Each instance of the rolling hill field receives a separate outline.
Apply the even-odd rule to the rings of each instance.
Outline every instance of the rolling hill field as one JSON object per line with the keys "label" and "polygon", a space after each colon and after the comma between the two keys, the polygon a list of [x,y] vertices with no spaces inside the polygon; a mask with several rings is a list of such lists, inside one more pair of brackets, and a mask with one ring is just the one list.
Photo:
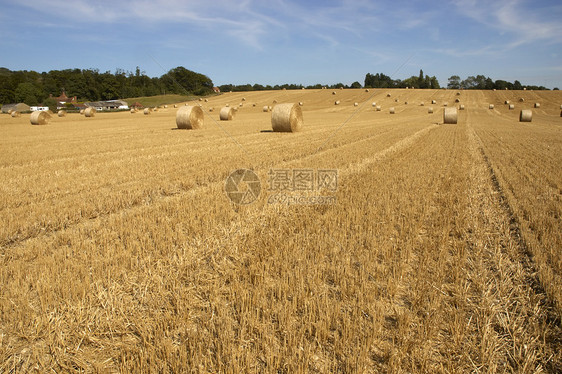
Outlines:
{"label": "rolling hill field", "polygon": [[[177,130],[173,104],[150,113],[98,113],[91,119],[75,113],[60,118],[54,115],[47,126],[31,126],[29,113],[16,118],[0,114],[0,372],[260,372],[283,373],[306,372],[510,372],[562,372],[562,94],[558,91],[482,91],[375,89],[228,92],[189,104],[203,106],[205,123],[201,130]],[[271,132],[271,114],[261,108],[287,102],[303,104],[304,130],[295,134]],[[228,176],[237,169],[252,170],[260,180],[259,196],[252,204],[234,204],[225,190]],[[464,105],[455,124],[443,124],[444,103],[449,107]],[[219,121],[219,110],[227,104],[239,108],[232,121]],[[532,123],[519,122],[520,109],[533,109]],[[248,190],[243,181],[234,180],[242,194]]]}

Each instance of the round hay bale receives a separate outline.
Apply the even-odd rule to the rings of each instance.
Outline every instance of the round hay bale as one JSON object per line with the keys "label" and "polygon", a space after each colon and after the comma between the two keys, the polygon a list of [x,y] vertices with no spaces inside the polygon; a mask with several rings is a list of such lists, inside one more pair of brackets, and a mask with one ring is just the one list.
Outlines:
{"label": "round hay bale", "polygon": [[456,108],[444,108],[443,115],[443,120],[445,124],[457,124],[458,117],[458,113]]}
{"label": "round hay bale", "polygon": [[130,110],[130,114],[131,112],[132,114],[137,112],[136,111],[134,108],[131,108]]}
{"label": "round hay bale", "polygon": [[149,115],[151,112],[149,108],[145,108],[143,112],[145,116],[146,115]]}
{"label": "round hay bale", "polygon": [[540,106],[541,104],[537,102],[537,103],[534,104],[535,109],[536,108],[540,108]]}
{"label": "round hay bale", "polygon": [[456,101],[454,102],[459,103],[460,101],[460,99],[458,98],[454,100]]}
{"label": "round hay bale", "polygon": [[[377,103],[376,105],[376,102],[373,102],[372,105],[372,107],[376,107]],[[561,107],[561,109],[562,109],[562,108]]]}
{"label": "round hay bale", "polygon": [[494,104],[489,104],[489,109],[494,109]]}
{"label": "round hay bale", "polygon": [[339,105],[340,103],[340,101],[338,100],[334,102],[335,105]]}
{"label": "round hay bale", "polygon": [[164,105],[164,108],[168,108],[168,105]]}
{"label": "round hay bale", "polygon": [[398,102],[398,98],[397,99],[396,97],[395,102]]}
{"label": "round hay bale", "polygon": [[204,102],[208,102],[208,99],[206,98],[205,97]]}
{"label": "round hay bale", "polygon": [[336,92],[334,91],[332,91],[332,95],[336,95]]}
{"label": "round hay bale", "polygon": [[381,111],[382,110],[381,106],[376,106],[375,110],[376,108],[376,111]]}
{"label": "round hay bale", "polygon": [[31,113],[30,117],[30,121],[32,125],[47,125],[51,117],[47,112],[43,111],[35,111]]}
{"label": "round hay bale", "polygon": [[254,103],[253,102],[252,107],[255,107],[256,105],[256,103]]}
{"label": "round hay bale", "polygon": [[526,100],[524,98],[520,98],[519,101],[519,102],[523,102]]}
{"label": "round hay bale", "polygon": [[388,92],[387,97],[391,97],[391,94],[389,93]]}
{"label": "round hay bale", "polygon": [[187,106],[190,104],[188,103],[183,104],[186,106]]}
{"label": "round hay bale", "polygon": [[16,111],[12,111],[10,115],[14,118],[19,117],[21,116],[20,112]]}
{"label": "round hay bale", "polygon": [[494,93],[496,90],[497,89],[493,89]]}
{"label": "round hay bale", "polygon": [[562,111],[562,105],[561,103],[560,108]]}
{"label": "round hay bale", "polygon": [[428,107],[428,114],[432,114],[433,112],[433,107]]}
{"label": "round hay bale", "polygon": [[366,89],[365,92],[369,92],[369,89]]}
{"label": "round hay bale", "polygon": [[225,103],[225,107],[229,107],[229,106],[228,102],[226,105]]}
{"label": "round hay bale", "polygon": [[239,103],[239,107],[243,107],[243,103]]}
{"label": "round hay bale", "polygon": [[432,104],[436,104],[436,100],[432,100],[431,102]]}
{"label": "round hay bale", "polygon": [[12,109],[11,109],[9,109],[7,113],[8,113],[10,116],[13,111]]}
{"label": "round hay bale", "polygon": [[424,106],[425,105],[423,101],[422,103],[421,101],[420,106]]}
{"label": "round hay bale", "polygon": [[462,105],[459,105],[459,110],[464,110],[465,108],[464,104],[460,104]]}
{"label": "round hay bale", "polygon": [[299,104],[298,102],[299,106],[303,106],[304,105],[303,102],[299,102]]}
{"label": "round hay bale", "polygon": [[272,104],[273,102],[273,104],[277,104],[277,100],[273,100]]}
{"label": "round hay bale", "polygon": [[246,101],[246,98],[244,97],[243,96],[242,101]]}
{"label": "round hay bale", "polygon": [[356,101],[354,104],[354,106],[358,106],[359,105]]}
{"label": "round hay bale", "polygon": [[80,115],[84,115],[85,110],[83,109],[80,110]]}
{"label": "round hay bale", "polygon": [[520,113],[520,122],[531,122],[532,120],[532,110],[521,110]]}
{"label": "round hay bale", "polygon": [[395,114],[395,108],[394,107],[390,107],[389,109],[389,113],[391,114]]}
{"label": "round hay bale", "polygon": [[408,101],[405,101],[405,105],[408,105]]}
{"label": "round hay bale", "polygon": [[263,106],[262,111],[265,112],[269,112],[270,108],[267,106]]}
{"label": "round hay bale", "polygon": [[66,111],[62,110],[59,110],[57,113],[58,117],[65,117],[66,115]]}
{"label": "round hay bale", "polygon": [[562,111],[561,109],[560,116],[561,118],[562,116]]}
{"label": "round hay bale", "polygon": [[462,94],[460,92],[456,92],[456,95],[459,96]]}
{"label": "round hay bale", "polygon": [[284,103],[276,106],[272,111],[271,120],[273,131],[278,132],[297,132],[302,130],[303,124],[303,117],[301,108],[297,105],[293,103]]}
{"label": "round hay bale", "polygon": [[158,107],[154,107],[153,110],[155,112],[159,111],[158,110]]}
{"label": "round hay bale", "polygon": [[513,110],[515,108],[514,105],[515,104],[509,104],[509,110]]}
{"label": "round hay bale", "polygon": [[198,100],[201,101],[203,100],[200,96]]}
{"label": "round hay bale", "polygon": [[220,120],[226,121],[227,120],[232,120],[235,114],[235,111],[231,108],[226,106],[222,108],[221,109],[219,115]]}
{"label": "round hay bale", "polygon": [[443,104],[444,107],[447,107],[448,105],[447,101],[446,103],[445,101]]}
{"label": "round hay bale", "polygon": [[509,100],[505,100],[504,104],[507,105],[511,104],[510,103],[510,101]]}
{"label": "round hay bale", "polygon": [[94,117],[96,112],[96,109],[92,107],[88,107],[90,108],[86,108],[84,112],[85,117]]}
{"label": "round hay bale", "polygon": [[184,106],[177,111],[176,116],[176,124],[178,129],[198,129],[202,128],[204,120],[204,114],[202,109],[198,106]]}
{"label": "round hay bale", "polygon": [[271,111],[272,110],[272,106],[268,106],[268,110]]}
{"label": "round hay bale", "polygon": [[214,110],[213,106],[212,108],[211,106],[209,109],[209,112],[213,112]]}
{"label": "round hay bale", "polygon": [[341,87],[340,86],[340,90],[343,90],[345,88]]}

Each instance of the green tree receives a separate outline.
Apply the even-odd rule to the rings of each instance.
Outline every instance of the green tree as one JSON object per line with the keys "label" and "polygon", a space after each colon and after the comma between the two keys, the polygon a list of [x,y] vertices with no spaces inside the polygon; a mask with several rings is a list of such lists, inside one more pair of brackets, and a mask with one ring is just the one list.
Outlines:
{"label": "green tree", "polygon": [[450,77],[449,76],[448,81],[447,88],[450,89],[459,89],[461,86],[461,81],[459,76],[458,75],[454,75]]}
{"label": "green tree", "polygon": [[351,88],[361,88],[361,84],[357,81],[356,81],[351,84]]}
{"label": "green tree", "polygon": [[19,83],[14,93],[16,103],[17,102],[23,102],[30,106],[34,106],[38,105],[40,101],[42,101],[44,94],[40,89],[31,83],[28,82],[24,83]]}

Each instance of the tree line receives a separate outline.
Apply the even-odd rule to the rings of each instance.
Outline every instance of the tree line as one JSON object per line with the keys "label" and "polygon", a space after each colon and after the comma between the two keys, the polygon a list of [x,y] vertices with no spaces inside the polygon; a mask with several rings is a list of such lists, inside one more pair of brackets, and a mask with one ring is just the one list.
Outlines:
{"label": "tree line", "polygon": [[412,76],[404,80],[394,79],[382,73],[373,74],[367,73],[365,77],[364,84],[365,88],[407,88],[436,89],[440,88],[439,82],[435,76],[424,75],[423,71],[421,68],[418,76]]}
{"label": "tree line", "polygon": [[77,96],[79,101],[90,101],[107,100],[158,95],[163,94],[185,94],[204,95],[212,92],[213,84],[212,80],[203,74],[197,73],[180,66],[172,69],[160,77],[149,77],[137,67],[134,73],[118,69],[113,73],[108,71],[102,72],[96,69],[76,69],[56,70],[40,73],[33,71],[14,71],[4,68],[0,68],[0,103],[10,103],[23,102],[31,106],[42,104],[47,105],[53,100],[50,96],[58,97],[63,89],[68,97]]}
{"label": "tree line", "polygon": [[[469,89],[490,90],[494,89],[501,90],[521,90],[525,89],[534,90],[548,90],[545,86],[523,85],[517,80],[510,82],[503,80],[496,80],[494,81],[490,78],[482,75],[470,76],[463,80],[458,75],[449,76],[447,87],[449,89]],[[554,88],[554,90],[558,90],[558,88]]]}

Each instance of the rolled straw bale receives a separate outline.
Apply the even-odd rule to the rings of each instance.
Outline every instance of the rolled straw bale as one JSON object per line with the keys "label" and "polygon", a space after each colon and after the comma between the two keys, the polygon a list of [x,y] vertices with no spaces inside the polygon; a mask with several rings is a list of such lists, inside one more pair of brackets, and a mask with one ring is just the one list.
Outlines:
{"label": "rolled straw bale", "polygon": [[445,101],[443,104],[444,107],[447,107],[448,105],[447,101],[446,103]]}
{"label": "rolled straw bale", "polygon": [[530,110],[521,110],[520,113],[520,122],[531,122],[532,120],[532,111]]}
{"label": "rolled straw bale", "polygon": [[213,106],[212,108],[211,106],[209,109],[209,112],[213,112],[214,110]]}
{"label": "rolled straw bale", "polygon": [[540,108],[540,106],[541,104],[537,102],[537,103],[534,104],[535,109],[536,108]]}
{"label": "rolled straw bale", "polygon": [[66,115],[66,111],[62,110],[59,110],[57,114],[59,118],[60,117],[65,117]]}
{"label": "rolled straw bale", "polygon": [[85,117],[94,117],[96,112],[96,109],[92,107],[89,107],[85,109],[84,113]]}
{"label": "rolled straw bale", "polygon": [[265,112],[269,112],[269,107],[267,106],[263,106],[262,111]]}
{"label": "rolled straw bale", "polygon": [[301,130],[303,126],[303,117],[301,108],[297,105],[293,103],[283,103],[277,105],[273,110],[271,116],[271,120],[273,131],[278,132],[296,132]]}
{"label": "rolled straw bale", "polygon": [[514,104],[509,104],[509,110],[513,110],[514,108]]}
{"label": "rolled straw bale", "polygon": [[395,102],[398,102],[398,98],[397,99],[396,97]]}
{"label": "rolled straw bale", "polygon": [[433,107],[428,107],[428,113],[431,114],[433,113]]}
{"label": "rolled straw bale", "polygon": [[334,91],[332,91],[332,95],[336,95],[336,92]]}
{"label": "rolled straw bale", "polygon": [[425,105],[423,101],[420,103],[420,106],[424,106]]}
{"label": "rolled straw bale", "polygon": [[496,89],[493,89],[493,91],[496,91]]}
{"label": "rolled straw bale", "polygon": [[30,121],[32,125],[45,125],[47,124],[51,117],[47,112],[43,111],[35,111],[31,113],[30,117]]}
{"label": "rolled straw bale", "polygon": [[510,101],[509,100],[505,100],[504,104],[507,105],[511,104],[510,103]]}
{"label": "rolled straw bale", "polygon": [[80,115],[83,115],[85,111],[86,110],[82,109],[80,111]]}
{"label": "rolled straw bale", "polygon": [[432,100],[431,102],[432,104],[436,104],[436,100]]}
{"label": "rolled straw bale", "polygon": [[464,110],[465,108],[464,104],[460,104],[459,106],[459,110]]}
{"label": "rolled straw bale", "polygon": [[130,113],[136,113],[136,110],[133,108],[131,108],[130,111]]}
{"label": "rolled straw bale", "polygon": [[242,101],[246,101],[245,96],[244,98],[243,96]]}
{"label": "rolled straw bale", "polygon": [[408,105],[408,101],[405,101],[405,105]]}
{"label": "rolled straw bale", "polygon": [[206,98],[205,97],[204,102],[208,102],[208,99]]}
{"label": "rolled straw bale", "polygon": [[562,117],[562,111],[561,109],[560,117]]}
{"label": "rolled straw bale", "polygon": [[145,108],[143,112],[145,116],[146,115],[149,115],[151,111],[150,110],[149,108]]}
{"label": "rolled straw bale", "polygon": [[457,113],[457,109],[455,108],[444,108],[443,113],[443,120],[445,124],[457,124],[458,115]]}
{"label": "rolled straw bale", "polygon": [[255,107],[256,105],[256,103],[253,103],[252,106]]}
{"label": "rolled straw bale", "polygon": [[456,95],[459,96],[460,96],[461,93],[460,92],[456,92]]}
{"label": "rolled straw bale", "polygon": [[391,97],[391,94],[389,93],[388,92],[387,97]]}
{"label": "rolled straw bale", "polygon": [[269,111],[273,110],[272,109],[272,106],[268,106]]}
{"label": "rolled straw bale", "polygon": [[561,103],[560,108],[562,111],[562,105]]}
{"label": "rolled straw bale", "polygon": [[178,129],[199,129],[203,126],[204,118],[204,114],[202,109],[198,106],[184,106],[177,111],[176,116],[176,124]]}
{"label": "rolled straw bale", "polygon": [[13,111],[12,109],[11,109],[9,109],[7,113],[8,113],[10,116]]}
{"label": "rolled straw bale", "polygon": [[526,100],[524,98],[520,98],[519,101],[519,102],[523,102]]}
{"label": "rolled straw bale", "polygon": [[358,106],[359,105],[356,101],[354,104],[354,106]]}
{"label": "rolled straw bale", "polygon": [[460,99],[456,98],[458,99],[455,99],[455,102],[458,103],[460,102]]}
{"label": "rolled straw bale", "polygon": [[366,89],[365,92],[369,92],[369,89]]}
{"label": "rolled straw bale", "polygon": [[200,96],[198,100],[201,101],[203,100]]}
{"label": "rolled straw bale", "polygon": [[339,105],[340,103],[340,101],[338,100],[337,101],[336,100],[334,104],[336,105]]}
{"label": "rolled straw bale", "polygon": [[391,114],[395,114],[395,108],[394,107],[390,107],[389,109],[389,113]]}
{"label": "rolled straw bale", "polygon": [[220,119],[225,121],[228,120],[232,120],[235,114],[235,111],[231,108],[226,106],[222,108],[221,109],[219,115]]}
{"label": "rolled straw bale", "polygon": [[189,104],[190,103],[185,103],[184,106],[188,106]]}
{"label": "rolled straw bale", "polygon": [[243,103],[239,103],[239,107],[243,107]]}
{"label": "rolled straw bale", "polygon": [[273,102],[273,104],[277,104],[277,100],[273,100],[272,104]]}
{"label": "rolled straw bale", "polygon": [[164,108],[168,108],[168,105],[164,105]]}
{"label": "rolled straw bale", "polygon": [[303,106],[304,105],[303,102],[299,102],[299,104],[298,102],[299,106]]}
{"label": "rolled straw bale", "polygon": [[494,104],[489,104],[489,109],[494,109]]}
{"label": "rolled straw bale", "polygon": [[525,91],[528,89],[525,87],[522,89]]}
{"label": "rolled straw bale", "polygon": [[229,106],[228,102],[226,105],[225,103],[225,107],[229,107]]}
{"label": "rolled straw bale", "polygon": [[[372,105],[372,107],[376,107],[377,103],[376,105],[376,102],[373,102]],[[561,109],[562,109],[562,108],[561,107]]]}
{"label": "rolled straw bale", "polygon": [[377,105],[375,109],[377,110],[375,111],[381,111],[382,109],[380,105],[379,105],[378,106]]}
{"label": "rolled straw bale", "polygon": [[158,107],[154,107],[153,110],[155,112],[159,111],[158,110]]}
{"label": "rolled straw bale", "polygon": [[343,90],[345,88],[341,87],[340,86],[340,90]]}
{"label": "rolled straw bale", "polygon": [[12,111],[10,115],[14,118],[19,117],[21,116],[20,112],[16,111]]}

